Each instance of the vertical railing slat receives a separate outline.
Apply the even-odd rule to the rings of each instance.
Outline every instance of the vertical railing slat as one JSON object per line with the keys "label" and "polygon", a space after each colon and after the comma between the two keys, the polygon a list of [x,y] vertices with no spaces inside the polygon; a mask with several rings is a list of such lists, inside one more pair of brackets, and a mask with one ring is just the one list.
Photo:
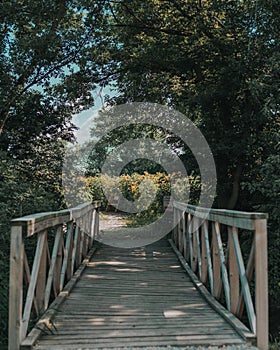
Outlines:
{"label": "vertical railing slat", "polygon": [[213,294],[216,299],[219,299],[220,295],[221,287],[221,274],[219,258],[218,245],[216,236],[215,231],[214,222],[212,222],[212,254],[213,274]]}
{"label": "vertical railing slat", "polygon": [[231,312],[236,315],[237,313],[239,301],[240,293],[240,281],[239,277],[238,266],[235,253],[234,250],[234,246],[231,233],[232,228],[228,227],[228,256],[229,270],[230,290]]}
{"label": "vertical railing slat", "polygon": [[193,262],[193,239],[192,224],[193,226],[192,218],[191,214],[188,214],[188,224],[187,228],[188,232],[189,244],[190,257],[189,258],[190,266],[192,266]]}
{"label": "vertical railing slat", "polygon": [[70,244],[71,244],[71,240],[73,223],[72,221],[67,223],[67,231],[66,242],[64,250],[64,254],[61,272],[60,281],[60,290],[62,290],[64,286],[65,279],[67,271],[68,260]]}
{"label": "vertical railing slat", "polygon": [[54,276],[57,259],[62,232],[62,228],[60,225],[56,230],[54,243],[49,271],[47,281],[45,294],[44,305],[44,306],[46,310],[49,304],[49,300],[54,279]]}
{"label": "vertical railing slat", "polygon": [[206,220],[203,224],[203,228],[204,236],[206,251],[207,264],[209,280],[211,294],[214,295],[214,290],[213,271],[211,255],[211,252],[209,240],[208,227],[208,221]]}
{"label": "vertical railing slat", "polygon": [[22,330],[21,332],[22,324],[22,297],[23,293],[22,289],[23,285],[23,266],[24,246],[21,226],[12,226],[11,231],[11,237],[10,260],[10,277],[9,286],[10,290],[9,299],[9,350],[15,350],[19,349],[20,343],[22,339]]}
{"label": "vertical railing slat", "polygon": [[76,220],[75,228],[74,233],[73,247],[72,252],[71,270],[71,274],[72,276],[74,272],[74,268],[76,263],[76,257],[78,245],[79,231],[79,220]]}
{"label": "vertical railing slat", "polygon": [[183,243],[183,255],[186,260],[187,254],[187,246],[186,229],[186,217],[185,213],[183,213],[182,222],[182,227]]}
{"label": "vertical railing slat", "polygon": [[230,289],[229,284],[228,275],[226,267],[225,255],[224,254],[220,230],[220,226],[218,222],[214,222],[214,228],[216,239],[218,251],[220,265],[221,273],[225,296],[227,309],[230,310]]}
{"label": "vertical railing slat", "polygon": [[201,242],[199,232],[200,234],[200,223],[198,218],[195,219],[196,230],[195,228],[196,244],[197,257],[198,275],[201,280],[202,275],[202,271],[201,250]]}
{"label": "vertical railing slat", "polygon": [[256,321],[257,343],[259,349],[264,350],[268,349],[268,332],[269,334],[268,325],[268,287],[267,264],[267,229],[266,220],[256,220],[255,223],[255,275],[256,283],[255,287],[256,307]]}
{"label": "vertical railing slat", "polygon": [[[51,299],[56,298],[64,286],[67,276],[67,281],[71,278],[77,265],[77,256],[81,249],[81,257],[87,255],[92,244],[94,235],[98,233],[99,227],[98,214],[97,212],[99,203],[95,202],[93,207],[91,203],[86,203],[72,209],[55,212],[41,213],[31,215],[13,220],[11,224],[11,233],[9,299],[9,350],[19,350],[21,346],[25,346],[35,334],[33,328],[31,337],[26,338],[28,329],[31,321],[35,321],[34,318],[40,316],[48,307]],[[31,273],[27,256],[24,245],[34,242],[37,237],[37,243],[34,258],[32,262]],[[76,215],[78,222],[83,218],[83,237],[80,237],[80,231],[77,227],[74,237],[73,228],[73,219]],[[66,241],[64,246],[63,227],[66,223],[67,227]],[[52,228],[56,229],[56,233],[48,237],[48,233],[52,233]],[[52,247],[52,254],[50,257],[49,242]]]}
{"label": "vertical railing slat", "polygon": [[[268,299],[267,266],[267,213],[250,213],[216,209],[210,210],[206,221],[201,224],[199,220],[206,219],[204,215],[207,209],[196,207],[175,201],[173,201],[174,217],[173,239],[178,251],[182,253],[189,266],[203,284],[210,289],[211,294],[222,303],[222,297],[225,297],[226,308],[240,319],[243,315],[244,305],[246,305],[246,313],[251,331],[251,336],[256,336],[258,348],[262,350],[268,350]],[[243,256],[240,246],[238,234],[238,228],[254,232],[254,236],[249,257],[245,271]],[[252,300],[251,283],[254,270],[255,270],[255,308]],[[180,211],[186,218],[186,222],[179,222],[178,217]],[[220,227],[227,229],[227,241],[223,242],[225,233]],[[210,229],[207,222],[211,222]],[[183,229],[186,224],[186,231]]]}
{"label": "vertical railing slat", "polygon": [[36,297],[38,305],[40,316],[45,310],[44,306],[45,294],[46,285],[47,267],[47,231],[45,231],[44,238],[43,248],[40,261],[38,275],[36,286]]}

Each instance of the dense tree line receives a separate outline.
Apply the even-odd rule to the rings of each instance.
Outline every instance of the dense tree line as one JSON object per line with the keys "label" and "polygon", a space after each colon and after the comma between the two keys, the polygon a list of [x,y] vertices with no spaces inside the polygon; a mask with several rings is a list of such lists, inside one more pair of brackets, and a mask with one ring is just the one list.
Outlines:
{"label": "dense tree line", "polygon": [[[64,148],[67,141],[74,141],[72,115],[94,105],[92,91],[97,84],[103,86],[114,84],[119,92],[118,97],[106,99],[108,104],[142,101],[155,102],[167,105],[187,115],[202,131],[213,152],[218,172],[217,207],[245,210],[264,211],[269,213],[269,265],[271,298],[279,299],[279,250],[280,246],[279,195],[280,188],[279,175],[279,147],[280,19],[278,0],[237,1],[231,0],[143,0],[84,0],[80,1],[72,0],[11,0],[0,3],[0,150],[1,160],[0,211],[1,269],[1,286],[7,285],[9,230],[9,219],[36,211],[62,208],[64,204],[61,186],[61,170]],[[7,320],[7,288],[1,287],[1,329],[5,340]],[[110,139],[98,146],[102,161],[110,147]],[[189,151],[182,152],[182,159],[189,167]],[[146,128],[145,133],[156,136],[155,131]],[[166,140],[175,143],[178,147],[178,140]]]}

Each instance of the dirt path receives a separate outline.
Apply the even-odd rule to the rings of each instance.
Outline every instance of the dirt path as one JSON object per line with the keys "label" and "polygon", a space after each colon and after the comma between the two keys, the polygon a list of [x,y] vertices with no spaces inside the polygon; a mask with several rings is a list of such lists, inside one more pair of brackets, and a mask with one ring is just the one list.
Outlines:
{"label": "dirt path", "polygon": [[100,215],[100,231],[117,230],[119,229],[127,226],[126,223],[128,216],[127,214],[110,212],[101,212]]}

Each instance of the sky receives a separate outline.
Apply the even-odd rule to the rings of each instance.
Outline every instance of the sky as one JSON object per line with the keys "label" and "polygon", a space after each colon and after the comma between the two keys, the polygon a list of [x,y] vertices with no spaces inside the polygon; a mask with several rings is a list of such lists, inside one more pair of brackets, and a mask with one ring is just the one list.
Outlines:
{"label": "sky", "polygon": [[89,141],[91,138],[90,133],[92,128],[94,124],[94,121],[98,114],[98,111],[103,107],[104,101],[104,95],[108,95],[112,97],[116,95],[117,93],[116,89],[111,86],[109,86],[102,89],[99,87],[92,92],[93,94],[95,105],[91,108],[73,116],[73,122],[79,129],[75,133],[76,138],[77,142],[81,145],[85,142]]}

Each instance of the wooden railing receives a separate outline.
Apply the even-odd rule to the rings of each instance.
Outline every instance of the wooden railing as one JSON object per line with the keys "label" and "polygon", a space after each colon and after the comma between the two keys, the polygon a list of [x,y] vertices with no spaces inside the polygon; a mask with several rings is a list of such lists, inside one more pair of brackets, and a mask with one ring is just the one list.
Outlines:
{"label": "wooden railing", "polygon": [[11,222],[10,280],[9,313],[9,350],[17,350],[21,348],[30,348],[50,321],[58,306],[73,287],[85,264],[81,265],[90,254],[93,249],[92,244],[99,227],[98,214],[99,202],[85,203],[73,209],[31,215],[16,219]]}
{"label": "wooden railing", "polygon": [[[268,297],[267,274],[267,214],[261,213],[252,213],[233,211],[200,208],[173,201],[175,226],[172,236],[174,249],[199,289],[219,312],[230,321],[239,333],[246,338],[257,339],[258,349],[268,349]],[[244,326],[238,319],[248,324],[249,329]],[[226,307],[221,307],[217,300]],[[238,317],[233,318],[232,314]]]}

